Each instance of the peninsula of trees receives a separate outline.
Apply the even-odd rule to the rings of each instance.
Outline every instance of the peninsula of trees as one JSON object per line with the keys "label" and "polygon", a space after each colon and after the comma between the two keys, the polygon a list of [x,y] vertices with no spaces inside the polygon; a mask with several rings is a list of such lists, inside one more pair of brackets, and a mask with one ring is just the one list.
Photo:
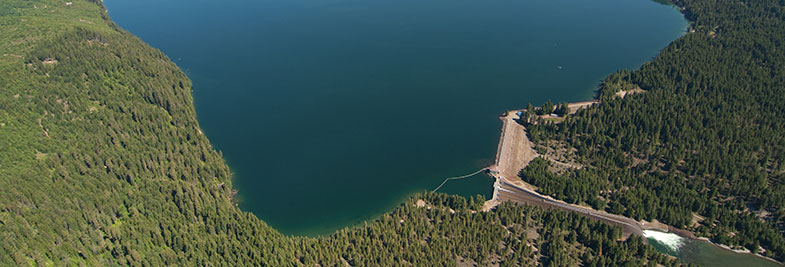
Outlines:
{"label": "peninsula of trees", "polygon": [[[586,167],[557,174],[547,171],[547,161],[537,160],[521,173],[523,179],[540,188],[543,193],[574,203],[585,203],[599,209],[641,220],[658,220],[673,226],[690,230],[715,242],[755,252],[781,261],[785,259],[785,118],[785,1],[703,1],[675,1],[691,22],[690,32],[664,49],[657,58],[634,71],[619,71],[606,78],[598,91],[600,104],[582,110],[558,124],[540,120],[527,125],[533,141],[543,148],[575,148],[574,158]],[[617,91],[643,88],[646,93],[618,97]]]}

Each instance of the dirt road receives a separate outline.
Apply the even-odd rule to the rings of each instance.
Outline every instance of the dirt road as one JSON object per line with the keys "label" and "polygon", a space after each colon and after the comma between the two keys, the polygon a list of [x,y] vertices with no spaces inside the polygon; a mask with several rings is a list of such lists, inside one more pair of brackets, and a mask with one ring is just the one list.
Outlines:
{"label": "dirt road", "polygon": [[[572,212],[576,212],[590,218],[604,221],[622,227],[625,239],[633,234],[642,236],[641,225],[635,220],[625,217],[570,204],[544,196],[536,192],[536,188],[524,182],[518,177],[518,173],[527,166],[530,161],[539,156],[527,135],[525,127],[514,120],[520,118],[517,114],[518,110],[508,112],[500,118],[503,122],[502,131],[497,151],[495,164],[489,168],[490,172],[496,179],[493,198],[489,203],[498,203],[504,201],[510,201],[529,204],[547,208],[556,208]],[[578,107],[583,107],[596,103],[593,101],[570,104]]]}

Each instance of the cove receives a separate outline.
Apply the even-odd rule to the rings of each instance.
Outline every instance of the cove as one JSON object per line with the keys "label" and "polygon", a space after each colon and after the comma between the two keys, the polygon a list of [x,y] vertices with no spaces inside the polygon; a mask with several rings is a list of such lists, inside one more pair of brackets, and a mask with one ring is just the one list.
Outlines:
{"label": "cove", "polygon": [[[467,174],[493,163],[501,122],[495,118],[503,111],[546,102],[590,100],[601,79],[619,68],[636,69],[685,32],[687,23],[676,8],[647,0],[234,0],[218,1],[190,0],[106,0],[106,4],[113,21],[165,53],[187,73],[194,83],[193,90],[200,127],[230,165],[241,208],[254,214],[285,234],[321,235],[374,218],[396,206],[411,194],[435,188],[447,177]],[[439,191],[467,196],[479,195],[490,197],[493,181],[483,174],[462,180],[450,181]]]}

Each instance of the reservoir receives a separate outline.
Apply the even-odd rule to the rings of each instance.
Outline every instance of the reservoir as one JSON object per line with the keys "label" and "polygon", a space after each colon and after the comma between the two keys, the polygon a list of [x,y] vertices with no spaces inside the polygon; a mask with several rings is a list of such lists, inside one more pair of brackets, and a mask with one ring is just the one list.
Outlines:
{"label": "reservoir", "polygon": [[[343,227],[355,225],[393,209],[412,194],[434,189],[447,177],[463,175],[490,165],[494,161],[501,123],[496,116],[506,110],[544,103],[589,100],[602,78],[621,68],[634,69],[656,56],[659,51],[684,33],[688,24],[675,7],[645,0],[224,0],[106,0],[110,15],[119,25],[165,53],[192,78],[199,125],[231,167],[241,209],[249,211],[283,233],[293,235],[325,235]],[[483,174],[447,183],[439,192],[490,197],[493,181]]]}

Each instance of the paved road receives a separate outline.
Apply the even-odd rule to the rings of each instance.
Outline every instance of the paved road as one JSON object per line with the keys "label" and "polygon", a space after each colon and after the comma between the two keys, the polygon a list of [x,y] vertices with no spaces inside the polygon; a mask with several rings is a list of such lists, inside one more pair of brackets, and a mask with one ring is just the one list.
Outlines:
{"label": "paved road", "polygon": [[[519,203],[525,203],[546,208],[556,208],[572,212],[576,212],[590,218],[604,221],[622,227],[625,239],[632,234],[642,236],[641,226],[635,220],[625,217],[606,213],[561,202],[541,195],[535,191],[518,186],[508,182],[505,177],[517,177],[519,171],[526,167],[530,161],[537,157],[538,153],[533,149],[534,145],[530,141],[526,133],[526,128],[514,121],[519,116],[515,114],[520,110],[511,110],[501,117],[503,122],[499,145],[497,151],[497,157],[494,165],[488,168],[492,175],[497,178],[494,188],[494,199],[501,201],[513,201]],[[569,104],[572,112],[584,107],[597,103],[596,100]]]}
{"label": "paved road", "polygon": [[497,185],[497,199],[501,201],[512,201],[518,203],[523,203],[548,208],[556,208],[572,212],[576,212],[590,218],[599,220],[622,227],[625,239],[632,234],[643,236],[642,230],[637,221],[626,217],[600,212],[590,209],[572,205],[545,197],[536,192],[522,188],[507,182],[502,178]]}

